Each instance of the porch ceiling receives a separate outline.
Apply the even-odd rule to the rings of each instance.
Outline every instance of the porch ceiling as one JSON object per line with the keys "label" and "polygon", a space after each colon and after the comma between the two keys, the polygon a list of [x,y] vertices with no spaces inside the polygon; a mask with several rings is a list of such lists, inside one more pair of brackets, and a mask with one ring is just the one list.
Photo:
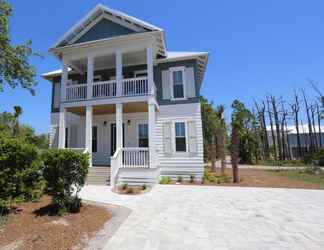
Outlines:
{"label": "porch ceiling", "polygon": [[[144,112],[148,112],[148,104],[145,102],[135,102],[133,103],[127,103],[123,104],[123,113],[133,113]],[[115,114],[116,110],[115,105],[113,104],[108,104],[104,105],[97,105],[93,106],[93,115],[94,115]],[[78,107],[71,107],[67,108],[67,111],[81,116],[85,116],[86,111],[86,107],[84,106],[80,106]]]}

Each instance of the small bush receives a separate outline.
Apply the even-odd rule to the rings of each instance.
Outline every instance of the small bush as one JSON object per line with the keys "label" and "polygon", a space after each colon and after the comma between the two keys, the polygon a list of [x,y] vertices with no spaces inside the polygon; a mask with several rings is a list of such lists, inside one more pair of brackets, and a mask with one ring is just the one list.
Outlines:
{"label": "small bush", "polygon": [[177,182],[180,183],[184,182],[183,181],[183,177],[182,176],[178,176],[177,178]]}
{"label": "small bush", "polygon": [[164,176],[163,176],[160,181],[159,183],[162,184],[170,184],[172,180],[171,179],[170,177]]}
{"label": "small bush", "polygon": [[5,212],[9,207],[12,202],[35,200],[39,198],[42,194],[45,183],[42,177],[42,165],[37,148],[18,139],[14,139],[2,136],[0,136],[0,211]]}
{"label": "small bush", "polygon": [[44,177],[47,182],[48,193],[52,196],[52,204],[55,210],[54,212],[60,215],[66,212],[79,212],[81,205],[81,199],[78,198],[78,194],[85,183],[89,167],[89,154],[85,154],[76,151],[65,149],[52,149],[45,152],[43,156],[44,162]]}
{"label": "small bush", "polygon": [[324,149],[322,149],[316,152],[317,153],[310,154],[306,156],[305,155],[304,161],[309,164],[319,166],[324,166]]}
{"label": "small bush", "polygon": [[194,175],[190,175],[190,183],[194,183],[195,180],[195,176]]}
{"label": "small bush", "polygon": [[146,190],[147,189],[147,185],[145,184],[142,185],[142,190]]}

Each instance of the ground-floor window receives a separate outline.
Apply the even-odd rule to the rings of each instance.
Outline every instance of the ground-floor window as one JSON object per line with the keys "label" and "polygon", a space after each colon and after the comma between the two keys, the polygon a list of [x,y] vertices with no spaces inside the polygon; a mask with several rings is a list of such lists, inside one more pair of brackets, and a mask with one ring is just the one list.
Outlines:
{"label": "ground-floor window", "polygon": [[97,152],[97,126],[93,126],[92,129],[92,152],[95,153]]}
{"label": "ground-floor window", "polygon": [[138,143],[139,147],[148,147],[148,124],[142,123],[144,124],[139,124],[138,127]]}
{"label": "ground-floor window", "polygon": [[176,122],[175,125],[175,146],[176,152],[186,152],[186,129],[185,122]]}

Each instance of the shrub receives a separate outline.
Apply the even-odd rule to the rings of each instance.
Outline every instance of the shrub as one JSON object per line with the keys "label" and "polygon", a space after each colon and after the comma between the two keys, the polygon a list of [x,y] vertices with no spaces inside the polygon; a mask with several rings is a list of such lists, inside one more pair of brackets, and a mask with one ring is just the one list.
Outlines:
{"label": "shrub", "polygon": [[195,176],[194,175],[190,175],[190,183],[194,183],[195,180]]}
{"label": "shrub", "polygon": [[183,177],[182,176],[178,176],[177,178],[177,182],[180,183],[184,182],[183,181]]}
{"label": "shrub", "polygon": [[45,183],[42,177],[42,165],[37,148],[18,139],[14,139],[2,136],[0,136],[0,211],[4,211],[9,208],[11,202],[32,200],[38,199],[41,196]]}
{"label": "shrub", "polygon": [[304,157],[304,162],[308,164],[319,166],[324,166],[324,149],[320,149],[320,150],[312,154],[309,154]]}
{"label": "shrub", "polygon": [[172,180],[171,179],[170,177],[164,176],[163,176],[160,181],[159,183],[162,184],[170,184]]}
{"label": "shrub", "polygon": [[89,167],[89,154],[85,154],[76,151],[65,149],[53,149],[45,152],[43,156],[44,162],[44,178],[46,179],[48,192],[52,197],[52,204],[54,209],[53,213],[62,214],[65,212],[79,212],[81,205],[81,199],[79,199],[78,194],[85,183]]}

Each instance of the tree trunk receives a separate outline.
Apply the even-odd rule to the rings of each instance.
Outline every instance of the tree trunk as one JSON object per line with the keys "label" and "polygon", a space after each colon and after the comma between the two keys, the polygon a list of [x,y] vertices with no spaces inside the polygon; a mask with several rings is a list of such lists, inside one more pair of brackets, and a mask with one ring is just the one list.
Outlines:
{"label": "tree trunk", "polygon": [[211,164],[211,170],[214,172],[216,172],[216,143],[215,136],[214,136],[212,144],[210,148]]}
{"label": "tree trunk", "polygon": [[276,101],[275,97],[271,96],[272,107],[273,109],[275,123],[276,129],[277,141],[279,157],[280,160],[283,160],[282,151],[281,138],[280,129],[280,125],[279,121],[277,108],[276,105]]}
{"label": "tree trunk", "polygon": [[267,100],[267,104],[268,110],[269,120],[271,129],[272,145],[273,143],[274,153],[274,157],[276,161],[277,159],[277,153],[276,144],[276,140],[273,127],[273,121],[271,112],[270,107],[269,100]]}
{"label": "tree trunk", "polygon": [[321,125],[321,113],[318,102],[316,105],[317,113],[317,120],[318,126],[319,130],[318,128],[319,140],[319,148],[322,148],[323,145],[322,142],[323,144],[322,140]]}
{"label": "tree trunk", "polygon": [[309,112],[309,108],[305,92],[303,89],[302,91],[304,99],[305,107],[307,118],[308,126],[308,130],[310,146],[309,150],[312,154],[314,151],[314,144],[312,130],[312,124]]}
{"label": "tree trunk", "polygon": [[231,153],[231,159],[233,175],[233,181],[234,183],[238,183],[240,182],[239,175],[238,163],[239,161],[239,143],[238,130],[236,126],[234,125],[232,129],[232,135],[231,142],[232,146]]}

